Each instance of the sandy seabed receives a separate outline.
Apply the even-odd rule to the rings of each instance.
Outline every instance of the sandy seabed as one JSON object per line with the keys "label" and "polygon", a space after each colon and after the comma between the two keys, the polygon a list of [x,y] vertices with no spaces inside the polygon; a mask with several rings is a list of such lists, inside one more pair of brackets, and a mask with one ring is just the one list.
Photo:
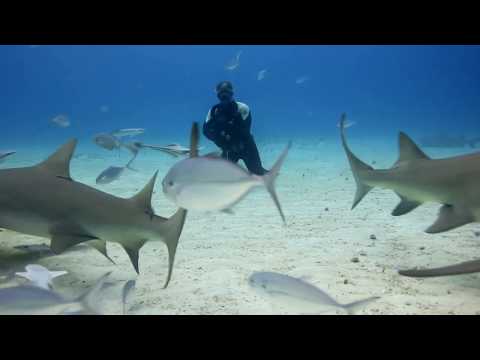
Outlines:
{"label": "sandy seabed", "polygon": [[[253,271],[274,271],[297,277],[307,276],[309,281],[327,292],[340,302],[345,303],[371,296],[381,296],[379,300],[360,310],[358,314],[480,314],[480,287],[479,274],[421,279],[402,277],[397,274],[398,268],[443,266],[480,257],[480,243],[474,232],[480,228],[474,224],[436,235],[429,235],[423,232],[436,218],[439,204],[426,204],[401,218],[389,215],[399,200],[393,192],[374,188],[354,210],[350,210],[355,190],[355,184],[344,153],[336,137],[320,140],[296,139],[277,181],[277,192],[287,219],[286,228],[265,189],[256,189],[234,208],[234,214],[189,212],[180,240],[172,280],[168,288],[162,289],[167,273],[167,250],[162,242],[150,242],[143,247],[140,254],[140,277],[136,275],[125,252],[118,244],[108,243],[108,250],[116,266],[88,246],[80,245],[61,255],[54,256],[44,251],[29,251],[14,249],[17,245],[49,244],[49,239],[37,238],[5,230],[0,233],[0,270],[4,272],[13,270],[20,271],[28,264],[38,263],[52,270],[67,270],[70,274],[55,280],[55,289],[69,297],[80,294],[106,272],[113,271],[110,278],[116,286],[102,294],[102,309],[107,314],[121,314],[120,287],[126,279],[137,279],[136,290],[129,304],[129,314],[302,314],[302,308],[278,308],[270,299],[259,295],[249,287],[247,280]],[[139,172],[127,172],[116,182],[103,186],[94,184],[96,176],[108,166],[124,164],[128,158],[126,152],[120,155],[80,144],[71,165],[73,179],[120,197],[130,197],[143,187],[156,170],[160,170],[152,205],[159,216],[172,216],[177,208],[162,195],[160,180],[177,160],[153,151],[141,153],[134,164]],[[398,156],[396,139],[356,139],[352,137],[349,144],[356,155],[376,168],[389,168]],[[55,147],[45,149],[23,149],[3,164],[1,168],[33,165],[46,157]],[[258,144],[266,168],[271,166],[286,144],[286,140]],[[424,149],[433,157],[443,157],[470,151],[466,148],[450,150]],[[21,283],[22,279],[15,279],[12,283]]]}

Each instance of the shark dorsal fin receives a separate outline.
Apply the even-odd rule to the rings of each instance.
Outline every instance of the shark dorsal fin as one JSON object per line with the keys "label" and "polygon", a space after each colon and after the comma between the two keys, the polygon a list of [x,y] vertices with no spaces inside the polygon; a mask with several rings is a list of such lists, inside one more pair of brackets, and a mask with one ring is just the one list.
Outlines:
{"label": "shark dorsal fin", "polygon": [[192,126],[191,132],[190,147],[190,157],[198,157],[198,152],[199,134],[198,123],[194,122]]}
{"label": "shark dorsal fin", "polygon": [[417,159],[430,159],[413,141],[409,136],[402,132],[399,132],[399,150],[400,154],[398,159],[397,164],[401,162],[406,161]]}
{"label": "shark dorsal fin", "polygon": [[55,176],[67,179],[71,179],[70,176],[70,162],[76,147],[77,143],[77,139],[73,139],[68,142],[62,146],[54,153],[44,161],[37,166],[40,167],[54,174]]}
{"label": "shark dorsal fin", "polygon": [[133,196],[131,199],[139,208],[143,209],[146,213],[152,217],[154,216],[154,212],[151,204],[151,200],[153,193],[154,187],[158,173],[158,170],[151,179],[140,192]]}

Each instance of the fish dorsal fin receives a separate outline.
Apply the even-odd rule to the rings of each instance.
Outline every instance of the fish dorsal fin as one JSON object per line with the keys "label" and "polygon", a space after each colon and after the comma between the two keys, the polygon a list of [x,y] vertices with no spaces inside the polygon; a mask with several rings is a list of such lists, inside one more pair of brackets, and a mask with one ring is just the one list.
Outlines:
{"label": "fish dorsal fin", "polygon": [[44,161],[37,166],[48,171],[58,177],[70,179],[70,163],[77,144],[77,139],[73,139],[68,142],[62,146],[54,153]]}
{"label": "fish dorsal fin", "polygon": [[191,132],[190,147],[190,157],[198,157],[198,152],[199,134],[198,123],[194,122],[192,126]]}
{"label": "fish dorsal fin", "polygon": [[140,192],[133,196],[131,199],[139,208],[143,209],[146,213],[152,217],[154,216],[154,212],[151,204],[151,200],[153,193],[154,187],[158,173],[158,170],[151,179]]}
{"label": "fish dorsal fin", "polygon": [[399,154],[400,152],[399,158],[396,164],[401,162],[406,161],[417,159],[430,159],[413,141],[409,136],[402,132],[399,132]]}

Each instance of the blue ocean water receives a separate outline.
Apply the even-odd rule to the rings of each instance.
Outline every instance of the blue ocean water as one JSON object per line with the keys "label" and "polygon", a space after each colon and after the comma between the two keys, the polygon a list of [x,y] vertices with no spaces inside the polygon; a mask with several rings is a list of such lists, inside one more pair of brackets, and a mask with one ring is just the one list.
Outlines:
{"label": "blue ocean water", "polygon": [[[88,142],[94,134],[124,127],[142,127],[147,129],[146,137],[153,139],[187,139],[192,121],[203,121],[209,108],[216,103],[215,86],[220,80],[231,80],[235,86],[237,100],[247,103],[252,111],[255,138],[336,136],[338,118],[343,111],[355,122],[357,136],[394,136],[399,129],[418,136],[441,132],[479,136],[480,100],[480,46],[243,46],[103,46],[28,45],[24,46],[0,46],[0,117],[2,125],[2,148],[25,144],[62,143],[66,138],[75,137]],[[50,125],[49,120],[59,114],[68,115],[72,125],[64,129]],[[225,65],[241,51],[239,66],[233,71],[226,70]],[[266,70],[264,79],[258,81],[258,72]]]}

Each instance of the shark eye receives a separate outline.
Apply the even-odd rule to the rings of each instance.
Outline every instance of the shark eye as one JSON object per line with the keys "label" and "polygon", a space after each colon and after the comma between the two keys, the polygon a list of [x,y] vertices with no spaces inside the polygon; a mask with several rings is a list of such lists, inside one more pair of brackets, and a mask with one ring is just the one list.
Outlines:
{"label": "shark eye", "polygon": [[173,186],[174,185],[173,181],[169,181],[168,184],[168,186]]}

